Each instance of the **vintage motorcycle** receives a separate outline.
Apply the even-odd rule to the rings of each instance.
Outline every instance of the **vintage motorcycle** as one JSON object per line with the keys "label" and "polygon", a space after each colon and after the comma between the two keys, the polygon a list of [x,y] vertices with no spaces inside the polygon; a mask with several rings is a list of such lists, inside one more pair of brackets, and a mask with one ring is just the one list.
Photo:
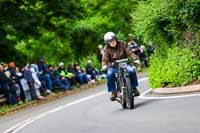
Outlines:
{"label": "vintage motorcycle", "polygon": [[133,90],[131,86],[131,83],[128,71],[126,67],[128,62],[128,59],[120,59],[122,60],[117,60],[112,63],[111,62],[112,67],[116,67],[118,70],[119,71],[115,74],[116,78],[116,83],[115,81],[117,88],[117,96],[116,101],[118,101],[122,106],[124,108],[134,109],[134,99]]}

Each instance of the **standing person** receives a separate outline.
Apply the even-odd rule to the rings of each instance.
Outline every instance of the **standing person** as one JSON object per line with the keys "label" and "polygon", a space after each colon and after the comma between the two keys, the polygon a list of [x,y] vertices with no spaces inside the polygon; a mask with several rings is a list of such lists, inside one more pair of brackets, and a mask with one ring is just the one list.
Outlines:
{"label": "standing person", "polygon": [[146,54],[145,47],[146,46],[142,45],[140,47],[140,53],[139,57],[141,62],[142,67],[145,67],[143,66],[148,67],[148,59]]}
{"label": "standing person", "polygon": [[135,41],[135,39],[133,35],[131,34],[132,35],[128,35],[130,36],[128,45],[130,48],[133,53],[134,51],[134,55],[135,53],[138,57],[140,54],[140,50],[139,46]]}
{"label": "standing person", "polygon": [[102,62],[102,57],[104,52],[103,47],[100,43],[98,46],[97,53],[97,58],[99,62]]}
{"label": "standing person", "polygon": [[147,51],[148,59],[153,53],[154,55],[154,47],[151,41],[147,46],[149,47],[147,47]]}
{"label": "standing person", "polygon": [[[114,33],[112,32],[107,32],[104,36],[104,40],[107,45],[106,46],[104,50],[104,54],[102,60],[102,68],[103,70],[107,69],[107,82],[108,92],[111,92],[111,101],[115,100],[116,96],[117,97],[115,81],[115,73],[117,73],[117,68],[112,67],[108,67],[110,63],[116,60],[127,58],[129,55],[134,61],[134,63],[140,64],[140,62],[138,56],[134,54],[128,46],[128,45],[126,42],[118,40]],[[139,96],[140,95],[138,89],[137,91],[138,82],[135,68],[129,65],[127,65],[127,67],[130,77],[131,83],[135,96]]]}

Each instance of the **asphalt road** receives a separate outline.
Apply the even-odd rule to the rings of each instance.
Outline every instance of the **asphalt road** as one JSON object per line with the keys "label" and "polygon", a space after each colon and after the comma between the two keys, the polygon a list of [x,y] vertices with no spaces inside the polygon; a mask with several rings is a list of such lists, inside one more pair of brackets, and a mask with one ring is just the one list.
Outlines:
{"label": "asphalt road", "polygon": [[[200,97],[198,96],[176,98],[154,99],[145,99],[144,97],[136,98],[135,103],[135,110],[123,109],[119,103],[109,101],[109,95],[106,91],[106,85],[104,84],[92,89],[82,92],[78,94],[62,98],[52,102],[34,107],[18,113],[14,115],[3,117],[0,118],[0,133],[4,133],[8,132],[13,133],[131,133],[135,132],[144,133],[191,133],[200,133],[200,119],[199,121],[200,107],[199,105]],[[139,86],[141,92],[144,92],[149,89],[149,85],[147,79],[141,76]]]}

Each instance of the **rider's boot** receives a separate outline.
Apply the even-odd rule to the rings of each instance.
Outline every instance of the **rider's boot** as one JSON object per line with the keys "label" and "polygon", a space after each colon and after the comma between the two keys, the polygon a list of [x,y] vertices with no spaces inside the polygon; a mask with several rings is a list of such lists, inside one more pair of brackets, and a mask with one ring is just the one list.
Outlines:
{"label": "rider's boot", "polygon": [[140,96],[140,92],[136,89],[138,88],[133,88],[133,95],[136,96]]}
{"label": "rider's boot", "polygon": [[112,101],[116,100],[117,94],[116,90],[115,92],[114,90],[111,94],[110,100]]}

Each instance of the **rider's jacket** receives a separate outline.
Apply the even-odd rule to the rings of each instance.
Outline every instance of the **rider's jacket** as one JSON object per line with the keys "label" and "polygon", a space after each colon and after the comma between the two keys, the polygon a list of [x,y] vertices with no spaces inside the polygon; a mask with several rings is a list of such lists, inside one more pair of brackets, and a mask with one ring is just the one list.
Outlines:
{"label": "rider's jacket", "polygon": [[114,48],[109,46],[109,44],[107,44],[104,48],[104,53],[102,59],[102,65],[108,65],[112,62],[116,60],[123,59],[129,57],[130,57],[134,60],[138,60],[139,58],[138,56],[134,54],[128,46],[128,44],[124,41],[119,40],[118,42],[117,40],[117,46]]}

